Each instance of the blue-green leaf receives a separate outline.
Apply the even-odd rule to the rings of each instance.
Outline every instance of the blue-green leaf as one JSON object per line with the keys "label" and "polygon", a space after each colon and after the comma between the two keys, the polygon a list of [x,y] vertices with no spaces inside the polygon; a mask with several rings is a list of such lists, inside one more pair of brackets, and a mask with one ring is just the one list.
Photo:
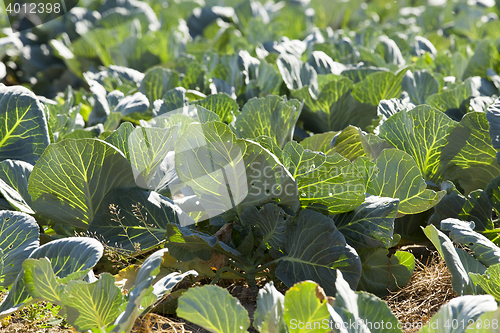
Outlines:
{"label": "blue-green leaf", "polygon": [[20,86],[9,87],[3,86],[0,89],[0,122],[2,125],[0,128],[0,161],[7,159],[20,160],[33,164],[38,160],[50,142],[47,122],[45,114],[43,111],[44,107],[32,92],[25,88]]}

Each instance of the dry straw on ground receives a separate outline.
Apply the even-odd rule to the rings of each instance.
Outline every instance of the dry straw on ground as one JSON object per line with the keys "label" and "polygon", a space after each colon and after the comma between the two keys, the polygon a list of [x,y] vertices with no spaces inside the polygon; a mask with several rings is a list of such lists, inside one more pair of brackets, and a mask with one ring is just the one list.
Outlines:
{"label": "dry straw on ground", "polygon": [[425,325],[441,306],[457,296],[452,288],[451,281],[451,275],[443,259],[436,252],[430,257],[428,257],[425,265],[416,259],[416,265],[415,272],[406,286],[398,291],[392,293],[385,298],[389,306],[399,320],[405,328],[405,333],[416,332],[422,327],[418,325]]}

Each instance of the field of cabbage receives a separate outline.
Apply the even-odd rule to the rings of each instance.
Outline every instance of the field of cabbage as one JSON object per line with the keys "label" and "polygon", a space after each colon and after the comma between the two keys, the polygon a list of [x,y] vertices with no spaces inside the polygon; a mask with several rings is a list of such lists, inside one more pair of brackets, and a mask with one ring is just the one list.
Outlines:
{"label": "field of cabbage", "polygon": [[[336,0],[82,0],[63,16],[19,33],[12,30],[3,6],[0,19],[0,157],[0,287],[5,296],[0,304],[1,321],[42,300],[55,305],[64,321],[78,332],[133,332],[136,319],[152,312],[175,315],[212,332],[409,332],[381,298],[405,286],[415,272],[416,258],[401,246],[425,244],[436,249],[451,274],[451,285],[457,296],[443,306],[418,332],[499,332],[500,311],[500,169],[500,3],[487,0],[340,1]],[[259,295],[250,312],[225,288],[238,283]]]}

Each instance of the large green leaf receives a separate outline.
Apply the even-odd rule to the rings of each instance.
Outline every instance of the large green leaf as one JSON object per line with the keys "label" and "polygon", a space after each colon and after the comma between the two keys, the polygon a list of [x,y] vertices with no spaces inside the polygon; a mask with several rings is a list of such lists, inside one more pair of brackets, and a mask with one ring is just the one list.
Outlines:
{"label": "large green leaf", "polygon": [[412,157],[406,153],[397,149],[384,149],[376,161],[376,167],[380,170],[377,174],[373,176],[373,180],[369,183],[366,191],[370,194],[385,197],[397,198],[400,200],[399,207],[399,212],[403,214],[414,214],[425,211],[438,203],[445,194],[445,191],[436,192],[426,189],[427,185],[422,177],[417,165]]}
{"label": "large green leaf", "polygon": [[489,126],[486,118],[486,114],[482,112],[471,112],[466,114],[447,137],[448,142],[446,146],[442,149],[440,161],[443,169],[444,176],[448,179],[459,185],[467,194],[476,189],[484,189],[490,181],[492,179],[500,174],[500,167],[496,160],[496,150],[492,147],[489,132]]}
{"label": "large green leaf", "polygon": [[47,301],[60,306],[63,305],[61,297],[64,290],[64,284],[70,281],[81,279],[89,273],[90,269],[76,271],[61,279],[54,274],[50,260],[44,257],[39,259],[27,259],[24,261],[22,266],[24,274],[23,276],[26,289],[33,299]]}
{"label": "large green leaf", "polygon": [[47,122],[43,106],[32,92],[25,88],[20,86],[9,87],[0,86],[0,122],[2,125],[0,128],[0,161],[7,159],[20,160],[33,164],[38,160],[50,142]]}
{"label": "large green leaf", "polygon": [[[288,206],[294,210],[298,208],[298,197],[296,185],[291,175],[275,157],[259,145],[253,142],[236,138],[227,125],[219,122],[211,122],[203,124],[190,124],[178,142],[175,149],[175,162],[177,174],[183,183],[179,188],[186,185],[190,186],[199,199],[201,205],[210,218],[233,209],[239,212],[243,211],[246,207],[253,206],[276,200],[283,205]],[[177,189],[173,188],[172,193]]]}
{"label": "large green leaf", "polygon": [[389,250],[382,248],[367,248],[367,249],[356,250],[360,256],[362,264],[362,275],[358,286],[358,290],[363,290],[374,294],[380,297],[384,296],[390,291],[394,291],[405,286],[413,274],[415,266],[415,258],[410,252],[398,251],[389,257]]}
{"label": "large green leaf", "polygon": [[489,318],[484,316],[490,312],[497,310],[498,306],[492,295],[469,295],[455,298],[442,306],[439,310],[423,328],[418,332],[423,333],[466,333],[470,329],[475,332],[483,332],[481,328],[486,326],[486,322],[490,327],[485,332],[495,332],[494,321],[479,321],[480,318]]}
{"label": "large green leaf", "polygon": [[331,214],[338,213],[347,212],[358,206],[364,201],[365,189],[362,178],[358,174],[358,170],[348,161],[338,154],[330,156],[325,156],[322,154],[306,150],[299,144],[295,142],[289,142],[285,147],[283,151],[285,165],[297,182],[302,207],[306,207],[313,204],[318,205],[324,205]]}
{"label": "large green leaf", "polygon": [[[88,270],[95,266],[102,256],[103,252],[103,245],[95,239],[82,237],[76,238],[65,238],[49,242],[34,250],[29,257],[35,259],[48,258],[54,274],[60,279],[75,276],[71,274]],[[24,278],[24,271],[21,270],[9,291],[8,296],[4,299],[0,305],[0,318],[17,311],[17,309],[30,303],[32,299],[26,288]]]}
{"label": "large green leaf", "polygon": [[336,228],[333,220],[317,212],[309,210],[304,210],[299,213],[296,222],[287,224],[285,248],[285,255],[279,258],[276,274],[286,285],[290,286],[300,281],[309,280],[315,281],[321,285],[329,295],[333,295],[336,291],[335,287],[336,269],[342,270],[352,288],[356,287],[361,274],[361,262],[354,249],[347,245],[344,237]]}
{"label": "large green leaf", "polygon": [[213,333],[230,333],[246,332],[250,325],[247,311],[243,307],[236,298],[232,297],[226,289],[216,286],[206,285],[202,287],[191,288],[179,298],[177,311],[177,315],[198,325]]}
{"label": "large green leaf", "polygon": [[108,273],[101,273],[98,281],[89,284],[82,281],[70,281],[61,296],[63,306],[66,316],[66,320],[79,331],[104,328],[113,323],[120,312],[119,308],[122,302],[123,297],[121,291],[115,284],[115,280],[114,276]]}
{"label": "large green leaf", "polygon": [[378,105],[381,100],[399,97],[401,90],[401,84],[405,71],[401,70],[398,74],[394,74],[391,72],[385,72],[385,71],[373,73],[369,75],[360,82],[356,83],[353,88],[352,94],[354,98],[363,103],[374,105]]}
{"label": "large green leaf", "polygon": [[244,138],[253,139],[262,135],[265,135],[273,138],[279,147],[283,148],[288,141],[292,140],[294,128],[302,109],[302,104],[294,100],[287,101],[286,99],[282,99],[278,96],[269,95],[264,98],[252,98],[243,106],[242,111],[238,116],[235,123],[236,132],[240,138]]}
{"label": "large green leaf", "polygon": [[40,258],[47,257],[50,261],[54,272],[59,278],[63,278],[75,272],[86,270],[95,266],[102,256],[103,252],[103,245],[98,241],[92,238],[82,237],[71,237],[52,241],[43,245],[32,252],[29,258],[39,259]]}
{"label": "large green leaf", "polygon": [[112,190],[118,188],[129,188],[135,186],[132,169],[124,155],[113,146],[103,141],[95,139],[82,139],[78,140],[68,139],[49,146],[35,166],[29,179],[28,190],[32,198],[34,211],[57,222],[85,229],[92,221],[101,204],[104,196]]}
{"label": "large green leaf", "polygon": [[357,67],[347,68],[340,73],[344,76],[348,77],[350,79],[355,83],[357,83],[363,80],[368,76],[375,73],[385,72],[389,72],[391,71],[387,68],[381,67],[365,66],[361,67]]}
{"label": "large green leaf", "polygon": [[[24,275],[23,277],[26,290],[32,298],[47,301],[57,305],[62,305],[61,297],[64,287],[58,280],[53,271],[49,259],[45,258],[39,259],[26,259],[22,264]],[[88,272],[84,272],[85,275]]]}
{"label": "large green leaf", "polygon": [[330,328],[323,325],[317,325],[328,320],[330,316],[327,305],[327,301],[318,284],[312,281],[305,281],[294,284],[286,293],[284,300],[285,310],[284,317],[288,327],[288,331],[292,333],[320,332],[322,333],[331,332]]}
{"label": "large green leaf", "polygon": [[199,105],[217,114],[223,122],[230,123],[234,120],[232,119],[239,114],[239,110],[238,105],[235,100],[228,95],[224,93],[217,93],[209,96],[202,100],[196,102],[195,104]]}
{"label": "large green leaf", "polygon": [[31,197],[28,192],[28,179],[34,166],[26,162],[16,160],[14,161],[9,159],[4,161],[0,162],[0,194],[9,202],[11,206],[20,211],[29,214],[35,214],[31,206]]}
{"label": "large green leaf", "polygon": [[103,200],[100,208],[96,213],[95,218],[89,226],[88,231],[101,236],[111,244],[130,250],[134,250],[137,244],[144,250],[158,244],[164,240],[167,229],[166,226],[169,223],[179,223],[178,215],[184,213],[169,199],[162,196],[155,192],[134,188],[132,189],[117,189],[112,191],[105,196]]}
{"label": "large green leaf", "polygon": [[438,184],[443,176],[439,173],[441,152],[443,148],[448,142],[448,136],[457,123],[440,111],[428,106],[418,106],[409,111],[403,110],[395,114],[385,121],[380,127],[380,137],[384,139],[397,148],[411,155],[417,164],[424,178]]}
{"label": "large green leaf", "polygon": [[394,220],[398,211],[399,200],[397,199],[372,196],[368,196],[362,204],[350,212],[331,216],[334,221],[337,228],[344,236],[347,243],[356,249],[362,248],[379,247],[388,247],[391,243],[393,238],[394,224]]}
{"label": "large green leaf", "polygon": [[149,69],[145,74],[143,79],[140,84],[139,89],[143,94],[147,96],[149,101],[152,106],[157,99],[162,99],[165,94],[170,90],[179,86],[179,75],[176,71],[164,68],[158,66]]}
{"label": "large green leaf", "polygon": [[[401,333],[400,325],[396,317],[386,303],[374,295],[362,291],[358,292],[354,292],[348,283],[344,280],[343,275],[340,271],[337,271],[336,284],[337,291],[335,297],[330,313],[337,314],[332,318],[335,322],[335,326],[340,325],[346,329],[345,332],[372,332],[383,333],[388,332]],[[342,323],[357,323],[357,325],[345,325]],[[378,326],[373,323],[381,323]]]}
{"label": "large green leaf", "polygon": [[4,288],[10,286],[14,281],[21,270],[23,261],[31,254],[33,250],[39,246],[39,227],[34,218],[24,213],[8,211],[0,211],[0,220],[1,224],[0,235],[0,248],[2,252],[3,269],[0,273],[0,287]]}

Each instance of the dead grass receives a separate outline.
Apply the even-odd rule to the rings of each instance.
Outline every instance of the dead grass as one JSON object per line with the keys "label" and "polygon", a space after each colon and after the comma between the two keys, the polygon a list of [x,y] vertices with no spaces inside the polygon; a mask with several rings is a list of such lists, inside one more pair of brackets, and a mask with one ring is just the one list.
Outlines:
{"label": "dead grass", "polygon": [[137,319],[131,333],[149,333],[153,332],[176,333],[195,333],[191,330],[189,330],[188,326],[185,321],[180,320],[173,320],[169,318],[153,313],[149,313],[144,316]]}
{"label": "dead grass", "polygon": [[432,316],[438,311],[441,306],[458,295],[453,291],[451,283],[451,274],[447,268],[442,258],[435,251],[432,256],[428,258],[425,264],[417,260],[414,274],[406,286],[398,291],[392,293],[385,297],[388,305],[405,328],[405,333],[416,332],[429,321]]}

